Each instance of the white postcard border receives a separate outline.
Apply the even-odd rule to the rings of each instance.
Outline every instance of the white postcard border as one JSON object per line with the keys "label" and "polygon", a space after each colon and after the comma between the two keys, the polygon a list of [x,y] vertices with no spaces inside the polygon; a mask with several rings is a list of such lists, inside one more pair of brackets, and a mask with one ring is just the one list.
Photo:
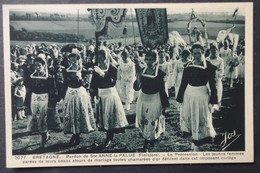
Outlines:
{"label": "white postcard border", "polygon": [[[126,165],[149,164],[168,164],[213,163],[252,163],[254,160],[253,119],[253,3],[244,2],[242,3],[176,3],[152,4],[145,4],[145,8],[164,8],[170,5],[184,6],[197,7],[205,8],[210,5],[214,5],[214,7],[219,8],[224,5],[227,6],[235,6],[246,9],[245,18],[245,38],[246,44],[245,53],[246,57],[245,70],[245,144],[245,152],[172,152],[166,153],[162,152],[158,153],[113,153],[110,155],[109,153],[91,154],[60,154],[56,155],[50,154],[22,155],[12,155],[12,129],[11,108],[11,97],[9,93],[11,93],[10,78],[10,48],[9,15],[9,10],[13,8],[23,8],[34,7],[45,8],[49,5],[41,5],[37,4],[29,5],[3,5],[3,35],[5,75],[5,108],[6,140],[6,165],[8,168],[29,167],[55,167],[78,166],[110,165]],[[113,7],[136,8],[142,8],[142,4],[69,4],[70,7],[95,8],[109,8]],[[192,160],[193,157],[213,157],[219,155],[220,159],[214,160],[209,159],[205,160],[201,159],[196,160]],[[73,163],[73,158],[71,157],[79,158],[87,161],[83,162],[77,162]],[[51,4],[51,8],[55,8],[57,6],[68,6],[68,4]],[[129,158],[134,158],[145,159],[143,161],[129,161]],[[70,160],[70,164],[66,162],[57,164],[58,160]],[[164,158],[176,158],[179,160],[161,160]],[[189,160],[180,160],[181,157],[191,159]],[[95,158],[100,159],[100,161],[90,161]],[[120,161],[120,158],[126,159],[126,161]],[[107,162],[108,158],[113,161]],[[237,157],[234,160],[230,157]],[[35,162],[37,163],[30,163],[30,161]],[[190,155],[188,156],[180,156],[182,155]],[[145,160],[149,158],[149,162]],[[116,161],[112,160],[114,159],[119,159]],[[57,160],[55,164],[53,160]],[[49,160],[49,164],[45,162]],[[221,159],[222,157],[226,159]]]}

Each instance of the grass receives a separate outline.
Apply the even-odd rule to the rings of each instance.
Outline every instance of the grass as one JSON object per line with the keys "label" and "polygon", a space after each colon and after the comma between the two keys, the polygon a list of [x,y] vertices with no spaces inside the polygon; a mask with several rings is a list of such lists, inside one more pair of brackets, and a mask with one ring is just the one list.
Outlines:
{"label": "grass", "polygon": [[[81,134],[81,141],[79,145],[71,147],[68,145],[71,135],[69,134],[65,134],[61,131],[53,131],[51,134],[51,139],[46,144],[46,148],[42,150],[39,149],[40,139],[40,135],[36,133],[28,133],[26,128],[29,118],[12,122],[12,139],[13,155],[39,154],[44,153],[60,154],[85,153],[131,153],[142,152],[142,150],[144,139],[139,134],[139,130],[134,127],[135,117],[135,110],[136,102],[131,104],[131,109],[125,112],[130,126],[126,129],[124,134],[116,134],[110,147],[105,149],[100,147],[104,140],[106,135],[105,132],[97,131],[87,134]],[[242,136],[226,150],[229,151],[244,151],[244,136],[245,132],[244,125],[243,98],[244,100],[243,92],[244,87],[239,85],[234,88],[229,88],[224,84],[224,89],[222,105],[221,109],[213,114],[213,125],[218,135],[214,143],[202,145],[202,150],[207,151],[221,151],[220,142],[223,141],[223,134],[226,132],[231,132],[235,130]],[[176,107],[177,103],[174,97],[174,90],[171,89],[169,93],[170,95],[169,102],[170,100],[170,106],[167,110],[166,116],[166,132],[159,138],[151,152],[190,152],[191,138],[188,136],[184,136],[180,130],[179,121],[179,112]],[[230,122],[235,122],[231,124]]]}
{"label": "grass", "polygon": [[[77,34],[77,21],[10,21],[10,25],[12,25],[16,30],[20,30],[23,28],[29,31],[43,32],[64,33]],[[225,29],[229,28],[233,25],[229,23],[220,23],[208,22],[206,24],[207,28],[207,32],[210,39],[215,39],[219,31]],[[95,34],[95,26],[90,23],[91,22],[81,21],[79,24],[79,34],[84,35],[86,39],[94,38]],[[187,35],[187,27],[188,21],[178,21],[174,22],[168,23],[168,31],[170,32],[174,30],[179,32],[182,35]],[[116,39],[120,39],[124,38],[123,31],[123,26],[116,27],[109,23],[108,32],[108,38]],[[234,32],[239,34],[240,38],[244,38],[245,34],[245,24],[236,24]],[[128,36],[133,37],[132,23],[126,23],[128,30]],[[139,38],[139,32],[137,23],[134,23],[134,28],[135,36]],[[202,29],[200,24],[195,22],[196,23],[192,23],[192,27],[197,26],[200,30],[204,30]]]}

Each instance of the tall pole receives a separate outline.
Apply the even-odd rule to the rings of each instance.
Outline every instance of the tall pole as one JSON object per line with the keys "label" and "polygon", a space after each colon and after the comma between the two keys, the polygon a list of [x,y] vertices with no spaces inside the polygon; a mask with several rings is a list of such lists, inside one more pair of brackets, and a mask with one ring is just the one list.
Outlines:
{"label": "tall pole", "polygon": [[77,23],[77,45],[79,48],[79,10],[78,8],[78,13],[77,20],[78,18]]}
{"label": "tall pole", "polygon": [[132,25],[134,38],[134,42],[135,46],[134,46],[136,50],[136,46],[135,33],[134,26],[132,12],[132,7],[131,9],[131,13]]}
{"label": "tall pole", "polygon": [[127,31],[127,27],[125,23],[124,31],[125,29],[126,31],[125,35],[124,33],[123,33],[125,36],[125,46],[126,48],[126,43]]}
{"label": "tall pole", "polygon": [[99,42],[98,44],[99,40],[99,35],[96,31],[95,36],[96,38],[95,43],[96,41],[95,50],[95,65],[98,65],[98,54],[99,44],[98,46]]}

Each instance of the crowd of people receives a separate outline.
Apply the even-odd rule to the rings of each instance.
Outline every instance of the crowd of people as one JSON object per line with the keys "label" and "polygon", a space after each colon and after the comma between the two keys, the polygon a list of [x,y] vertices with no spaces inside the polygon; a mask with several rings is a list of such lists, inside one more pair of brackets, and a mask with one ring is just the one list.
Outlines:
{"label": "crowd of people", "polygon": [[[140,129],[140,133],[144,140],[143,151],[148,151],[163,132],[167,131],[165,127],[165,113],[168,107],[174,106],[169,104],[169,89],[174,88],[175,98],[179,103],[178,108],[180,112],[180,130],[184,133],[189,133],[193,137],[191,150],[198,151],[205,138],[214,138],[216,134],[212,122],[212,112],[221,106],[223,87],[222,81],[227,81],[229,87],[233,87],[234,82],[244,84],[244,40],[240,42],[237,50],[232,48],[228,40],[218,43],[214,41],[208,45],[204,46],[197,42],[192,45],[174,45],[169,43],[150,49],[138,44],[124,45],[120,42],[116,43],[100,42],[96,44],[94,40],[90,40],[89,45],[75,45],[59,46],[54,44],[49,46],[43,43],[39,45],[32,44],[25,47],[11,46],[11,67],[12,117],[13,121],[21,120],[25,118],[29,118],[27,130],[41,133],[41,140],[40,147],[44,149],[46,141],[50,139],[51,130],[63,130],[65,134],[72,134],[69,145],[73,146],[80,144],[80,134],[98,130],[106,132],[106,138],[101,146],[109,147],[116,133],[124,133],[124,129],[128,126],[126,111],[130,110],[132,102],[136,102],[136,121],[135,126]],[[58,104],[63,106],[61,110],[56,109]]]}

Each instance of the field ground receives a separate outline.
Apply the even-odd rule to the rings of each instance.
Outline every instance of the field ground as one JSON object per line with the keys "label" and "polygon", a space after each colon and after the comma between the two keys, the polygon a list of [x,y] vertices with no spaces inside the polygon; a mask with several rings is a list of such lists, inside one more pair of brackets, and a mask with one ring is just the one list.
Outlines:
{"label": "field ground", "polygon": [[[68,145],[71,135],[64,135],[63,131],[57,132],[51,132],[51,139],[46,143],[46,147],[42,150],[39,149],[40,139],[40,135],[36,133],[28,133],[26,128],[29,118],[12,122],[12,143],[13,155],[37,154],[44,153],[62,154],[69,153],[115,153],[142,152],[142,150],[144,139],[140,137],[138,129],[134,128],[135,116],[135,107],[136,103],[132,103],[130,111],[126,112],[129,125],[124,134],[116,134],[110,147],[105,149],[100,147],[106,137],[105,132],[95,131],[88,134],[81,134],[81,141],[79,145],[71,147]],[[244,126],[245,122],[244,103],[244,85],[237,85],[233,88],[228,88],[226,84],[224,87],[222,106],[219,111],[213,113],[213,125],[218,135],[215,139],[214,143],[205,144],[201,146],[201,150],[206,151],[221,151],[223,147],[219,145],[224,139],[224,133],[232,133],[236,132],[236,134],[241,136],[228,147],[224,150],[229,151],[241,151],[245,150],[245,131]],[[171,88],[170,93],[170,108],[167,109],[166,118],[166,131],[158,140],[150,151],[153,152],[190,152],[191,138],[189,137],[184,137],[180,130],[179,123],[179,112],[176,107],[177,104],[174,98],[174,92]]]}
{"label": "field ground", "polygon": [[[44,43],[48,46],[53,45],[51,44],[55,44],[62,47],[62,46],[73,43],[71,42],[65,42],[67,43],[63,42],[64,43],[58,42],[54,42],[38,41],[12,41],[14,40],[10,41],[10,45],[14,45],[12,46],[18,45],[20,47],[26,47],[27,45],[31,45],[33,43],[37,45],[41,45],[39,44]],[[109,42],[107,43],[115,43],[122,42],[123,44],[128,45],[132,44],[134,43],[134,39],[132,36],[131,38],[127,38],[126,40],[126,44],[125,44],[125,40],[124,38],[112,39],[105,39]],[[141,37],[136,37],[135,39],[136,43],[141,43],[140,38]],[[77,44],[84,44],[86,46],[90,43],[83,43],[79,42],[81,43],[74,43]]]}
{"label": "field ground", "polygon": [[[17,30],[25,29],[29,32],[41,32],[62,33],[77,34],[77,21],[10,21],[10,25],[11,25]],[[209,39],[216,39],[217,35],[220,30],[224,30],[232,27],[232,23],[221,23],[207,22],[206,25],[207,32]],[[94,38],[95,34],[95,27],[90,22],[82,21],[79,24],[79,34],[84,35],[86,39]],[[168,22],[168,30],[169,32],[173,31],[177,31],[183,36],[188,34],[187,27],[188,21],[178,21],[174,22]],[[123,31],[124,26],[116,27],[109,23],[108,28],[108,33],[109,39],[120,39],[124,38]],[[135,36],[139,38],[139,31],[137,23],[134,23],[133,28],[131,23],[127,21],[127,37],[133,37],[133,31],[135,32]],[[241,39],[245,37],[245,24],[236,24],[236,26],[233,30],[233,32],[239,34]],[[200,23],[195,22],[190,26],[197,26],[199,30],[204,31]],[[189,40],[184,40],[187,41]]]}

